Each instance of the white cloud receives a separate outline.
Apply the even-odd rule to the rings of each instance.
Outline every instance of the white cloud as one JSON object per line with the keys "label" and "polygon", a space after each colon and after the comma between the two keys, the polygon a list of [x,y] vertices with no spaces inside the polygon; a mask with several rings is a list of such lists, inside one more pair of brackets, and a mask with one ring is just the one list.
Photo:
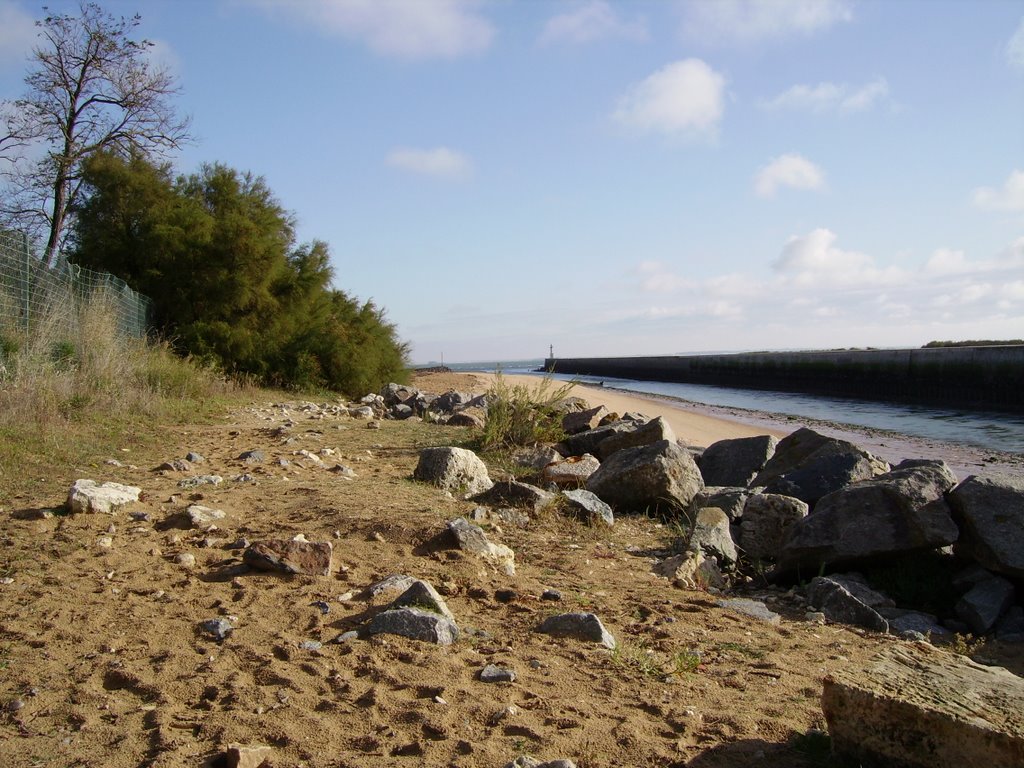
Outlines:
{"label": "white cloud", "polygon": [[468,177],[472,172],[472,164],[468,157],[461,153],[445,147],[422,149],[402,147],[392,150],[385,160],[389,166],[415,173],[445,179],[460,179]]}
{"label": "white cloud", "polygon": [[754,179],[754,191],[759,197],[766,198],[774,197],[778,188],[783,187],[807,190],[823,189],[825,183],[824,174],[820,168],[810,161],[798,154],[786,154],[772,160],[758,171]]}
{"label": "white cloud", "polygon": [[36,39],[35,19],[12,2],[0,2],[0,64],[3,64],[5,69],[8,62],[21,64],[23,59],[28,55]]}
{"label": "white cloud", "polygon": [[1024,171],[1013,170],[1001,188],[986,187],[976,188],[973,193],[973,202],[977,207],[989,210],[1024,212]]}
{"label": "white cloud", "polygon": [[669,64],[630,88],[620,101],[612,116],[614,120],[641,133],[649,132],[688,136],[714,136],[724,113],[724,98],[725,78],[701,60],[691,58]]}
{"label": "white cloud", "polygon": [[641,40],[647,37],[646,23],[642,20],[627,21],[621,18],[606,0],[590,0],[577,4],[574,9],[550,18],[545,25],[540,38],[540,42],[546,44],[562,42],[578,44],[592,42],[603,39],[614,38]]}
{"label": "white cloud", "polygon": [[799,287],[836,288],[875,286],[887,286],[904,282],[908,275],[897,267],[879,268],[872,257],[861,252],[844,250],[836,246],[837,235],[827,228],[817,228],[805,236],[791,236],[784,246],[780,255],[771,266],[787,282]]}
{"label": "white cloud", "polygon": [[843,113],[850,113],[866,111],[889,97],[889,87],[885,78],[877,78],[857,88],[844,84],[823,82],[813,86],[802,84],[792,86],[771,100],[762,103],[767,109],[794,109],[821,113],[835,111]]}
{"label": "white cloud", "polygon": [[940,248],[933,252],[925,263],[924,272],[928,275],[949,275],[962,273],[971,270],[964,251],[945,248]]}
{"label": "white cloud", "polygon": [[1024,18],[1023,18],[1005,47],[1005,57],[1008,64],[1014,69],[1024,72]]}
{"label": "white cloud", "polygon": [[409,59],[454,58],[483,51],[490,45],[495,33],[493,26],[478,12],[479,0],[301,0],[254,0],[260,4],[313,23],[324,32],[362,41],[373,51],[382,55]]}
{"label": "white cloud", "polygon": [[785,38],[795,35],[807,36],[853,19],[851,3],[846,0],[698,0],[684,5],[683,34],[688,38],[703,42],[728,42],[747,43],[761,40]]}
{"label": "white cloud", "polygon": [[639,279],[638,283],[642,291],[652,293],[672,293],[691,288],[697,283],[675,274],[669,266],[659,261],[643,261],[635,268]]}

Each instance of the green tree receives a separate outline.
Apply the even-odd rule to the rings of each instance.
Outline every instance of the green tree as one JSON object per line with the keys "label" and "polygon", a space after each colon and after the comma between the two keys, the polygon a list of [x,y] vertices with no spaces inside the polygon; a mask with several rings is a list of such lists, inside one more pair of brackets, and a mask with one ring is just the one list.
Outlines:
{"label": "green tree", "polygon": [[[146,53],[153,43],[130,38],[141,17],[116,19],[92,2],[82,2],[77,15],[52,14],[37,22],[40,43],[32,50],[32,65],[25,79],[28,90],[22,98],[2,103],[3,126],[0,130],[0,171],[4,184],[0,215],[30,232],[46,235],[45,260],[49,263],[61,245],[69,215],[78,200],[84,161],[101,149],[155,155],[177,148],[189,139],[187,119],[177,117],[169,101],[178,91],[176,80],[167,70],[153,65]],[[33,148],[41,143],[47,150],[40,159],[33,158]]]}
{"label": "green tree", "polygon": [[218,164],[204,165],[198,173],[172,180],[169,166],[155,166],[137,154],[126,160],[113,153],[98,153],[84,164],[84,196],[75,211],[77,223],[72,236],[72,258],[82,265],[113,272],[155,301],[157,326],[184,352],[212,360],[229,372],[251,374],[276,385],[331,388],[351,394],[363,394],[406,375],[408,348],[398,340],[396,329],[372,302],[360,303],[332,287],[329,247],[322,241],[295,246],[293,218],[280,204],[262,179]]}

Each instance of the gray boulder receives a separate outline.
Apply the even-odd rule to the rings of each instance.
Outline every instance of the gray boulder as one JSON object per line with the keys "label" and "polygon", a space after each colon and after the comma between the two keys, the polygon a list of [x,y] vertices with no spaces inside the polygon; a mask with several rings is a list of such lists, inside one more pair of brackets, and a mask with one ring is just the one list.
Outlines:
{"label": "gray boulder", "polygon": [[616,452],[625,448],[649,445],[664,440],[676,443],[676,437],[671,427],[665,419],[659,416],[630,430],[614,433],[600,441],[597,447],[598,457],[603,461]]}
{"label": "gray boulder", "polygon": [[555,495],[536,486],[515,480],[496,482],[488,489],[471,497],[471,501],[491,506],[502,506],[523,507],[538,510],[555,500]]}
{"label": "gray boulder", "polygon": [[557,637],[566,637],[600,643],[609,648],[614,648],[616,643],[613,637],[607,630],[596,615],[592,613],[569,613],[551,616],[544,620],[537,628],[537,632]]}
{"label": "gray boulder", "polygon": [[747,486],[762,469],[774,453],[779,441],[773,436],[760,436],[722,440],[712,444],[705,449],[698,463],[706,486]]}
{"label": "gray boulder", "polygon": [[113,482],[98,483],[89,479],[79,479],[74,482],[69,491],[67,502],[67,507],[70,513],[92,513],[113,514],[126,506],[139,500],[141,493],[141,488]]}
{"label": "gray boulder", "polygon": [[549,464],[560,461],[564,458],[559,452],[552,447],[548,446],[536,446],[531,448],[525,448],[517,452],[513,457],[513,461],[519,466],[531,468],[537,470],[542,470]]}
{"label": "gray boulder", "polygon": [[456,544],[461,550],[466,551],[492,563],[511,576],[515,574],[514,553],[509,547],[491,542],[480,527],[472,524],[463,518],[456,518],[448,523],[447,527]]}
{"label": "gray boulder", "polygon": [[788,528],[778,556],[779,570],[789,570],[799,567],[817,569],[824,565],[848,564],[869,559],[943,547],[956,541],[959,533],[945,500],[945,494],[956,481],[946,464],[940,462],[914,462],[902,464],[891,472],[844,488],[821,499],[811,514]]}
{"label": "gray boulder", "polygon": [[580,456],[586,454],[597,455],[599,443],[613,435],[632,431],[635,426],[633,422],[620,420],[587,431],[569,435],[556,447],[563,456]]}
{"label": "gray boulder", "polygon": [[706,555],[714,557],[723,569],[729,569],[736,564],[738,557],[736,548],[731,536],[729,518],[721,509],[710,507],[701,510],[697,513],[690,536],[688,548],[692,550],[701,550]]}
{"label": "gray boulder", "polygon": [[774,453],[764,467],[750,483],[751,487],[764,487],[766,492],[792,496],[806,502],[812,507],[824,496],[857,481],[868,479],[889,470],[888,464],[849,442],[824,436],[808,428],[801,428],[779,442]]}
{"label": "gray boulder", "polygon": [[603,418],[610,413],[603,405],[581,411],[574,411],[565,414],[562,419],[562,427],[565,432],[570,435],[579,433],[591,430],[598,426]]}
{"label": "gray boulder", "polygon": [[747,501],[753,494],[751,490],[744,488],[706,486],[696,494],[690,505],[690,512],[695,515],[699,510],[708,507],[715,507],[721,509],[729,518],[731,522],[736,523],[742,518],[744,507]]}
{"label": "gray boulder", "polygon": [[439,614],[455,622],[455,618],[442,597],[429,583],[421,580],[415,580],[399,597],[395,599],[389,607],[393,609],[408,607],[413,607]]}
{"label": "gray boulder", "polygon": [[567,502],[565,508],[566,512],[587,521],[592,524],[599,522],[611,527],[614,523],[614,516],[612,508],[593,493],[584,489],[576,489],[563,492],[563,496]]}
{"label": "gray boulder", "polygon": [[899,766],[906,768],[962,768],[966,766],[1013,768],[1024,765],[1024,732],[1020,718],[1024,708],[1024,680],[1005,669],[979,665],[966,658],[942,651],[923,643],[899,643],[886,648],[866,665],[842,664],[825,677],[821,704],[835,755],[856,765]]}
{"label": "gray boulder", "polygon": [[661,441],[650,445],[624,449],[615,453],[588,479],[586,487],[618,511],[649,512],[671,510],[684,511],[703,484],[698,468],[689,453],[673,442]]}
{"label": "gray boulder", "polygon": [[415,479],[435,485],[445,490],[470,494],[480,493],[492,487],[493,483],[490,478],[485,464],[470,450],[454,447],[437,447],[422,450],[414,474]]}
{"label": "gray boulder", "polygon": [[993,629],[1000,618],[1012,604],[1015,591],[1013,584],[1002,577],[994,576],[990,579],[980,582],[969,591],[956,603],[955,610],[958,617],[969,625],[974,633],[979,635],[987,633]]}
{"label": "gray boulder", "polygon": [[961,536],[956,548],[958,553],[969,557],[992,571],[1018,578],[1024,577],[1024,479],[999,476],[982,477],[970,476],[949,494],[949,502],[961,530]]}
{"label": "gray boulder", "polygon": [[823,613],[829,620],[840,623],[863,627],[883,633],[890,631],[888,621],[875,610],[859,599],[837,580],[827,577],[817,577],[811,580],[807,593],[809,604]]}
{"label": "gray boulder", "polygon": [[431,404],[431,409],[437,411],[444,413],[451,413],[458,409],[458,407],[466,405],[473,400],[473,396],[469,394],[451,390],[436,398]]}
{"label": "gray boulder", "polygon": [[757,560],[774,560],[778,555],[786,532],[790,527],[806,517],[808,513],[808,505],[799,499],[777,494],[756,494],[747,498],[740,521],[740,547],[750,559]]}
{"label": "gray boulder", "polygon": [[382,634],[392,634],[439,645],[451,645],[459,638],[459,630],[454,621],[438,613],[412,607],[404,607],[395,609],[390,609],[376,615],[367,626],[366,631],[369,635]]}

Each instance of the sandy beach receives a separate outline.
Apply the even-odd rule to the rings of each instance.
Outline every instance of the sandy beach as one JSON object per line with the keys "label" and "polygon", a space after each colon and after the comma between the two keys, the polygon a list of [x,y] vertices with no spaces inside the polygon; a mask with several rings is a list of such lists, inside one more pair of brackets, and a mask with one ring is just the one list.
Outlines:
{"label": "sandy beach", "polygon": [[[1024,472],[1024,456],[958,443],[946,442],[911,436],[892,431],[873,429],[834,422],[738,408],[713,406],[657,395],[646,395],[599,386],[576,385],[572,392],[595,406],[602,405],[619,414],[634,411],[653,417],[661,416],[667,420],[680,440],[693,447],[705,447],[719,440],[768,434],[781,438],[802,427],[809,427],[821,433],[849,441],[894,464],[906,459],[940,459],[946,462],[961,479],[973,474],[992,473],[1019,475]],[[417,378],[417,385],[427,390],[469,389],[475,392],[484,392],[494,380],[495,373],[475,373],[432,374]],[[536,376],[501,374],[507,383],[538,386],[542,379]]]}

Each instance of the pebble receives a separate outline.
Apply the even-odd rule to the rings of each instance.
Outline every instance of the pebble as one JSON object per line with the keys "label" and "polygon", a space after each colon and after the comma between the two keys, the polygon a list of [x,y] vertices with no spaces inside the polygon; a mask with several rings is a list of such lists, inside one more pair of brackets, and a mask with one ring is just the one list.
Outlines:
{"label": "pebble", "polygon": [[174,562],[186,568],[193,568],[196,564],[196,559],[194,555],[190,553],[180,553],[174,558]]}
{"label": "pebble", "polygon": [[200,623],[200,629],[207,635],[220,642],[226,639],[232,632],[234,628],[230,622],[223,618],[214,618],[205,620]]}
{"label": "pebble", "polygon": [[332,642],[336,644],[343,644],[358,639],[359,635],[358,631],[350,630],[338,635]]}
{"label": "pebble", "polygon": [[113,541],[111,537],[107,536],[103,536],[98,538],[96,542],[97,546],[104,549],[110,549],[113,545]]}
{"label": "pebble", "polygon": [[8,703],[7,707],[8,711],[13,712],[17,712],[25,707],[25,702],[20,699],[14,699]]}
{"label": "pebble", "polygon": [[805,620],[811,623],[822,624],[826,624],[826,617],[824,613],[819,611],[808,611],[805,615]]}
{"label": "pebble", "polygon": [[326,615],[330,613],[330,606],[327,602],[323,601],[313,601],[310,605],[318,609],[322,615]]}
{"label": "pebble", "polygon": [[133,521],[140,522],[151,522],[152,520],[151,516],[148,512],[142,511],[135,511],[130,513],[130,516]]}
{"label": "pebble", "polygon": [[309,651],[317,651],[321,650],[322,646],[321,642],[313,640],[302,641],[299,645],[301,649]]}
{"label": "pebble", "polygon": [[483,668],[480,674],[480,678],[481,682],[490,683],[514,682],[516,679],[516,674],[514,670],[497,666],[498,665],[489,664]]}
{"label": "pebble", "polygon": [[562,594],[558,590],[550,589],[546,589],[542,594],[540,598],[541,600],[552,601],[562,601]]}

